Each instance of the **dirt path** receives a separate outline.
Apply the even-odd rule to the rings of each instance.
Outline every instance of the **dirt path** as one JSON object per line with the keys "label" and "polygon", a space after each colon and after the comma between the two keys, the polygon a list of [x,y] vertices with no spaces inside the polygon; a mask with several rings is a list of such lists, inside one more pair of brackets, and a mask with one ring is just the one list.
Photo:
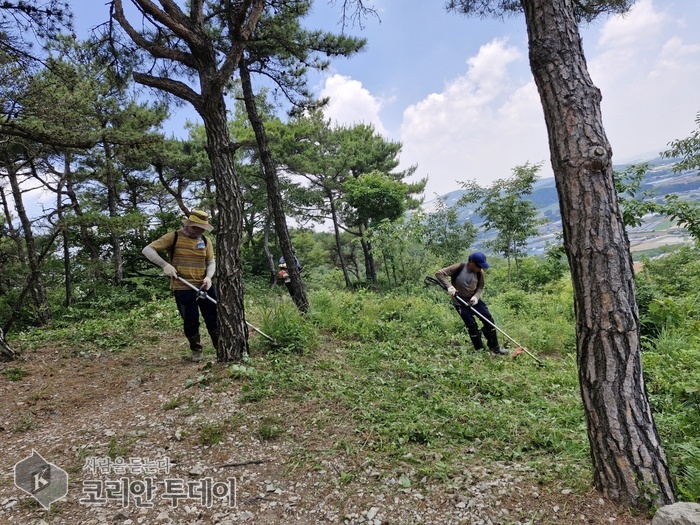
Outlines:
{"label": "dirt path", "polygon": [[[281,399],[246,402],[243,382],[229,378],[224,367],[216,366],[208,373],[205,366],[181,360],[182,340],[174,334],[157,348],[82,356],[74,349],[45,347],[24,352],[24,361],[1,365],[4,370],[20,368],[29,374],[14,382],[5,373],[0,376],[0,474],[0,524],[103,524],[313,524],[317,523],[426,524],[588,524],[647,525],[650,519],[634,515],[601,499],[597,493],[578,494],[567,488],[565,479],[556,486],[541,486],[524,464],[478,464],[466,449],[463,474],[447,481],[421,477],[408,459],[403,465],[365,449],[349,415],[341,408],[315,398]],[[68,473],[68,494],[45,511],[34,499],[15,485],[15,464],[32,455],[33,449],[52,464]],[[421,461],[440,460],[432,450]],[[124,486],[132,492],[125,498]]]}

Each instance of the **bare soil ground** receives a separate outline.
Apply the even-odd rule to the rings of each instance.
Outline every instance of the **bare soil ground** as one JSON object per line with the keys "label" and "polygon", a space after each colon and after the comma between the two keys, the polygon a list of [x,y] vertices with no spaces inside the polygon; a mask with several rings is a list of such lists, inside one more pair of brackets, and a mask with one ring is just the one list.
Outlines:
{"label": "bare soil ground", "polygon": [[[525,464],[484,464],[470,446],[464,449],[464,472],[450,479],[420,478],[408,462],[387,458],[364,447],[369,436],[358,435],[348,410],[318,397],[266,398],[259,402],[244,402],[244,382],[229,378],[223,365],[214,365],[209,375],[217,380],[197,384],[206,366],[183,360],[183,340],[173,333],[153,348],[81,356],[75,349],[47,346],[23,351],[23,361],[2,364],[2,369],[20,368],[29,374],[16,382],[0,374],[0,524],[221,524],[246,523],[269,524],[365,523],[378,524],[599,524],[636,525],[649,524],[649,518],[612,504],[592,490],[583,493],[570,489],[566,479],[542,484]],[[15,485],[14,466],[35,450],[48,462],[68,472],[68,495],[45,509]],[[148,486],[148,477],[153,482],[150,498],[133,494]],[[434,451],[426,451],[425,461],[440,460]],[[88,504],[90,494],[105,501]],[[129,486],[133,493],[127,496],[119,487]]]}

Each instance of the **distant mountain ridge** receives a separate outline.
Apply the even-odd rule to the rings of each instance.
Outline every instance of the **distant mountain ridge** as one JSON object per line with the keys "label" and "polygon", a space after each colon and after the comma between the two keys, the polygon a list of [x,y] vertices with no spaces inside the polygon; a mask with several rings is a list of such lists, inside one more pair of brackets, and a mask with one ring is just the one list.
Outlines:
{"label": "distant mountain ridge", "polygon": [[[613,166],[616,172],[623,172],[630,166],[646,163],[649,167],[644,177],[640,191],[651,190],[655,201],[663,201],[666,195],[676,194],[683,200],[700,200],[700,177],[695,170],[673,173],[673,166],[681,159],[665,159],[658,157],[650,160]],[[548,243],[556,242],[556,237],[562,230],[558,197],[554,177],[535,181],[532,194],[526,198],[534,203],[540,216],[549,220],[540,229],[540,235],[532,238],[527,248],[530,254],[542,253]],[[675,244],[681,242],[691,242],[684,229],[679,228],[664,217],[650,216],[645,218],[643,225],[636,228],[627,229],[633,251],[638,251],[665,244]],[[459,209],[459,222],[471,221],[479,230],[475,247],[484,248],[486,242],[495,236],[495,232],[490,232],[483,229],[484,219],[479,214],[480,201]],[[455,190],[440,197],[447,206],[454,206],[461,197],[465,194],[465,190]],[[424,211],[428,213],[436,209],[438,198],[423,204]]]}

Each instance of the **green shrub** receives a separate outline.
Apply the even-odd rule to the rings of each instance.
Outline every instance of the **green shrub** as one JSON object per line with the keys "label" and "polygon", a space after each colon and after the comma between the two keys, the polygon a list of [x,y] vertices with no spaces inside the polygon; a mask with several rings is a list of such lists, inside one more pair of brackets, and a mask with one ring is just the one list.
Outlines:
{"label": "green shrub", "polygon": [[291,301],[279,301],[263,314],[262,330],[276,341],[270,347],[274,348],[300,352],[313,349],[318,345],[319,337],[317,330],[310,320],[305,317]]}

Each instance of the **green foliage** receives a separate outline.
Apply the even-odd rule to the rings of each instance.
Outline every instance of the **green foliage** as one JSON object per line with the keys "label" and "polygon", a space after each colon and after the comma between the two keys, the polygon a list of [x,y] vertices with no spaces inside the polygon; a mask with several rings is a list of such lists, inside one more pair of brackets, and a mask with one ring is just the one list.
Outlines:
{"label": "green foliage", "polygon": [[681,161],[674,166],[674,171],[677,172],[688,170],[700,170],[700,112],[697,113],[695,121],[697,129],[692,132],[690,136],[684,139],[678,139],[671,142],[671,148],[661,153],[664,158],[681,158]]}
{"label": "green foliage", "polygon": [[696,247],[684,246],[655,258],[646,257],[642,259],[643,269],[636,277],[636,290],[641,322],[644,335],[656,337],[664,327],[675,328],[686,327],[683,329],[692,330],[696,325],[696,320],[700,315],[700,304],[698,304],[696,292],[700,286],[700,253]]}
{"label": "green foliage", "polygon": [[[674,165],[673,172],[681,172],[687,170],[697,170],[700,175],[700,111],[695,120],[698,129],[694,130],[688,138],[671,141],[671,148],[661,153],[662,157],[671,158],[681,158],[680,162]],[[700,204],[694,201],[682,200],[675,194],[665,196],[665,203],[662,207],[663,212],[681,225],[686,227],[691,236],[700,244]]]}
{"label": "green foliage", "polygon": [[371,226],[386,219],[390,221],[398,219],[405,212],[405,203],[407,192],[407,185],[381,172],[374,171],[367,174],[363,174],[358,177],[347,180],[344,185],[346,193],[346,202],[356,210],[358,222]]}
{"label": "green foliage", "polygon": [[628,227],[636,227],[642,225],[642,218],[647,214],[659,211],[659,208],[653,200],[654,194],[653,190],[645,190],[638,196],[645,175],[649,168],[648,164],[630,165],[623,173],[617,172],[613,172],[613,178],[616,192],[618,195],[618,201],[621,209],[624,224]]}
{"label": "green foliage", "polygon": [[433,267],[438,266],[437,257],[426,251],[427,246],[423,241],[429,236],[423,223],[423,215],[419,213],[412,213],[392,222],[385,220],[371,229],[368,233],[368,238],[372,242],[373,250],[378,267],[384,270],[378,278],[388,284],[389,289],[406,286],[412,286],[421,282],[425,274]]}
{"label": "green foliage", "polygon": [[269,344],[274,348],[290,351],[301,352],[315,348],[318,343],[318,334],[316,329],[292,303],[287,301],[280,301],[265,312],[261,330],[276,341]]}
{"label": "green foliage", "polygon": [[243,365],[237,364],[233,364],[227,368],[229,377],[234,378],[241,378],[252,377],[257,374],[257,370],[252,367],[247,367]]}
{"label": "green foliage", "polygon": [[[515,12],[521,12],[523,8],[522,3],[517,0],[484,0],[476,2],[472,0],[449,0],[446,5],[448,11],[481,18],[490,17],[502,18]],[[630,9],[635,0],[593,0],[595,1],[576,2],[572,7],[577,19],[589,22],[606,13],[624,13]]]}
{"label": "green foliage", "polygon": [[22,433],[27,432],[35,428],[34,420],[31,415],[27,414],[28,415],[24,415],[18,424],[12,428],[12,433]]}
{"label": "green foliage", "polygon": [[226,423],[218,422],[211,422],[204,424],[200,432],[198,441],[200,445],[209,446],[215,445],[219,443],[223,437],[228,427]]}
{"label": "green foliage", "polygon": [[700,446],[685,443],[679,447],[682,457],[682,473],[684,478],[684,482],[679,488],[679,499],[682,501],[696,501],[700,500]]}
{"label": "green foliage", "polygon": [[108,457],[113,460],[117,458],[124,458],[129,456],[131,449],[132,445],[136,442],[136,438],[131,438],[123,442],[118,441],[116,437],[112,437],[109,442],[108,447],[107,453]]}
{"label": "green foliage", "polygon": [[169,401],[165,402],[162,406],[163,410],[173,410],[188,403],[192,401],[192,399],[190,396],[189,398],[181,395],[178,395]]}
{"label": "green foliage", "polygon": [[654,258],[643,258],[644,268],[636,277],[637,295],[643,331],[643,359],[646,383],[650,400],[672,469],[675,475],[679,493],[685,501],[700,501],[700,485],[698,481],[700,462],[697,452],[700,445],[696,429],[700,427],[700,343],[700,305],[697,300],[697,291],[700,284],[700,254],[697,248],[684,246]]}
{"label": "green foliage", "polygon": [[276,417],[265,417],[260,420],[257,433],[259,437],[264,441],[269,441],[278,438],[283,432],[283,421]]}
{"label": "green foliage", "polygon": [[503,255],[508,261],[510,280],[510,260],[518,261],[526,256],[526,246],[528,238],[538,233],[538,227],[543,221],[537,218],[537,209],[533,202],[523,198],[532,193],[532,187],[537,178],[542,163],[531,165],[527,164],[513,168],[513,174],[510,178],[497,180],[489,188],[482,188],[473,181],[461,183],[466,192],[458,201],[459,206],[481,201],[479,213],[484,219],[484,228],[497,231],[496,237],[489,245],[498,253]]}
{"label": "green foliage", "polygon": [[675,194],[665,195],[666,202],[661,209],[664,214],[672,218],[681,226],[685,227],[696,243],[700,244],[700,203],[694,201],[682,200]]}
{"label": "green foliage", "polygon": [[86,310],[80,309],[66,309],[64,317],[56,322],[51,330],[31,330],[17,334],[20,347],[42,344],[56,340],[60,341],[66,352],[75,355],[88,355],[106,351],[117,352],[126,347],[147,347],[151,344],[158,344],[162,336],[162,332],[180,326],[181,321],[171,298],[165,302],[143,302],[129,310],[113,306],[107,301],[99,305],[99,309]]}
{"label": "green foliage", "polygon": [[[246,281],[246,317],[279,342],[278,347],[253,333],[251,337],[259,347],[246,362],[225,367],[226,385],[233,381],[241,384],[240,402],[275,404],[280,399],[311,401],[316,407],[333,406],[333,413],[324,417],[322,408],[307,423],[322,431],[325,417],[336,420],[339,414],[348,414],[345,422],[361,438],[363,451],[411,463],[421,475],[447,477],[464,469],[463,453],[467,446],[482,459],[528,463],[541,479],[578,479],[582,490],[588,490],[590,463],[585,421],[579,393],[572,284],[569,277],[546,269],[547,257],[524,258],[521,268],[522,283],[508,283],[506,261],[495,256],[488,271],[485,298],[498,326],[548,364],[542,369],[529,356],[498,358],[473,350],[462,322],[442,288],[406,284],[387,291],[314,287],[309,290],[311,309],[305,316],[299,313],[284,290],[274,290],[261,280]],[[700,274],[698,251],[687,247],[648,261],[638,277],[639,298],[649,297],[643,317],[659,328],[643,337],[644,376],[652,408],[680,495],[689,500],[700,500],[698,488],[700,408],[700,342],[696,296]],[[136,352],[161,343],[164,331],[180,335],[180,321],[170,298],[154,298],[126,311],[104,303],[100,312],[84,317],[76,315],[50,328],[23,333],[10,343],[21,349],[48,343],[71,354],[113,350],[136,345]],[[234,426],[230,420],[204,423],[196,439],[205,446],[219,443]],[[202,408],[191,396],[179,395],[162,404],[164,410],[181,410],[184,415],[196,414]],[[285,433],[284,421],[274,417],[261,421],[256,433],[260,439],[277,439]],[[189,378],[189,386],[205,386],[216,376],[216,365]],[[111,453],[128,452],[130,444],[114,441]],[[24,432],[35,424],[28,417],[13,431]],[[355,444],[347,439],[338,445],[352,451]],[[513,343],[499,336],[503,345],[513,350]]]}
{"label": "green foliage", "polygon": [[5,368],[2,372],[10,381],[20,381],[30,373],[28,371],[20,367],[13,367],[9,368]]}
{"label": "green foliage", "polygon": [[476,238],[477,231],[474,225],[468,221],[462,224],[458,224],[458,212],[456,206],[446,207],[442,199],[438,199],[435,211],[425,216],[423,228],[423,241],[428,251],[440,259],[445,265],[461,259],[467,247],[471,245]]}

